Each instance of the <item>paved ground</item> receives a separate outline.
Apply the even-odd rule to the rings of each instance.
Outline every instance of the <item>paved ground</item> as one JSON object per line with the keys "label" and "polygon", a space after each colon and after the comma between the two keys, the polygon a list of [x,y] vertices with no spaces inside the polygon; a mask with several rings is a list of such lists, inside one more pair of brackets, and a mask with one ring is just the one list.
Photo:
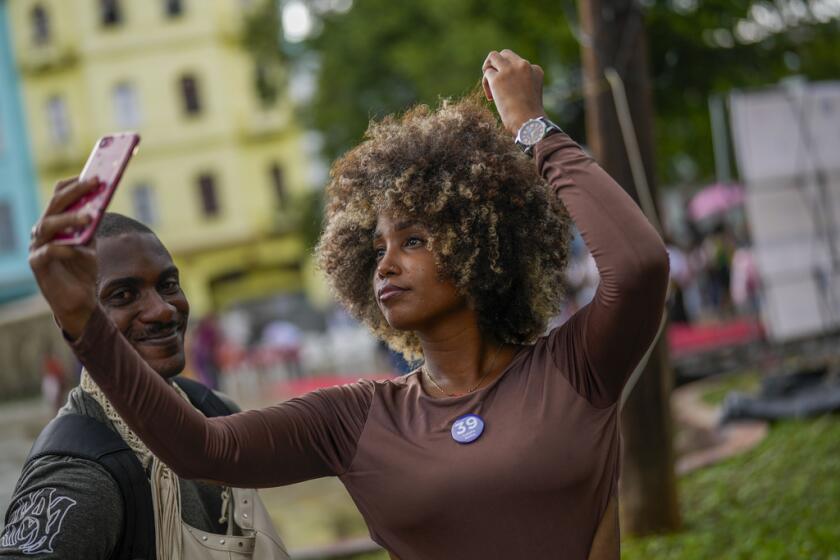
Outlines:
{"label": "paved ground", "polygon": [[0,436],[0,512],[5,513],[22,465],[31,447],[33,440],[52,416],[51,410],[39,399],[0,404],[0,425],[2,429]]}
{"label": "paved ground", "polygon": [[710,378],[688,384],[674,390],[671,401],[673,418],[678,430],[676,443],[679,454],[675,467],[677,474],[682,475],[752,449],[766,437],[768,430],[767,422],[760,421],[742,421],[720,426],[720,407],[712,406],[703,402],[703,394],[720,382],[720,378]]}

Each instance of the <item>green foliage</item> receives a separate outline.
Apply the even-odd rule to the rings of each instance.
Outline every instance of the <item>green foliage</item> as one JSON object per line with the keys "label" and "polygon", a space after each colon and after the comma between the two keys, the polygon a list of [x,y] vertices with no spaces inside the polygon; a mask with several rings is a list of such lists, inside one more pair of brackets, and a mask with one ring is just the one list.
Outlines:
{"label": "green foliage", "polygon": [[[307,110],[308,123],[325,134],[324,156],[332,160],[361,139],[369,119],[404,110],[414,102],[435,103],[440,96],[458,96],[470,90],[479,82],[481,61],[491,49],[511,48],[546,68],[547,110],[576,138],[585,142],[579,48],[577,41],[577,3],[573,0],[532,0],[525,2],[497,0],[355,0],[349,13],[324,15],[320,34],[302,45],[277,49],[278,19],[274,1],[268,1],[253,19],[248,30],[247,43],[260,61],[269,53],[282,58],[315,52],[319,58],[318,92]],[[710,94],[725,94],[732,89],[770,85],[791,74],[800,74],[812,80],[840,78],[840,57],[836,56],[840,27],[838,21],[795,25],[756,44],[724,43],[713,40],[714,32],[730,35],[755,2],[746,0],[645,0],[645,6],[655,106],[657,168],[660,184],[712,180],[714,169],[707,99]],[[782,4],[757,0],[767,10]],[[313,8],[324,3],[311,0]]]}
{"label": "green foliage", "polygon": [[714,406],[720,406],[730,392],[735,391],[746,393],[755,393],[760,387],[761,381],[761,377],[757,371],[749,371],[731,375],[720,376],[719,381],[711,388],[706,392],[702,394],[702,401],[706,404]]}
{"label": "green foliage", "polygon": [[324,209],[323,190],[312,190],[306,192],[297,199],[295,203],[294,212],[298,219],[297,229],[301,234],[307,250],[311,252],[314,248],[321,234]]}
{"label": "green foliage", "polygon": [[683,179],[677,169],[677,162],[684,157],[692,157],[699,170],[697,179],[711,180],[714,172],[711,130],[708,114],[708,97],[713,94],[728,94],[731,89],[746,89],[771,85],[788,76],[799,74],[810,80],[840,79],[840,59],[837,55],[840,38],[840,21],[836,20],[821,24],[801,24],[754,44],[742,44],[735,40],[727,47],[713,40],[714,31],[731,37],[738,21],[745,18],[751,5],[761,4],[771,10],[776,9],[774,3],[739,0],[697,0],[695,9],[680,13],[674,10],[675,1],[657,0],[647,9],[647,27],[655,98],[658,168],[659,178],[669,184]]}
{"label": "green foliage", "polygon": [[840,559],[840,476],[840,418],[828,416],[814,420],[785,422],[774,426],[766,440],[752,451],[715,466],[695,472],[681,480],[679,490],[686,529],[679,534],[641,539],[628,539],[623,544],[623,559],[691,560],[724,559],[762,560],[793,559]]}
{"label": "green foliage", "polygon": [[489,50],[510,48],[546,66],[548,84],[566,74],[577,75],[579,64],[575,45],[565,24],[561,2],[538,0],[522,3],[505,0],[402,0],[396,4],[390,0],[357,0],[347,14],[327,16],[323,23],[323,31],[308,44],[320,56],[321,64],[316,97],[311,105],[310,118],[315,127],[325,133],[325,155],[332,159],[359,141],[370,119],[401,111],[418,102],[435,104],[441,96],[460,96],[477,86],[481,78],[481,65]]}
{"label": "green foliage", "polygon": [[278,45],[280,34],[280,22],[277,9],[272,2],[263,2],[245,20],[242,36],[243,45],[251,53],[256,69],[253,86],[262,103],[267,106],[272,105],[277,99],[281,89],[286,85],[285,76],[279,69],[288,61],[288,57]]}
{"label": "green foliage", "polygon": [[281,26],[277,8],[274,2],[266,0],[255,7],[253,11],[246,17],[242,34],[242,44],[254,57],[258,61],[280,57],[285,60],[284,51],[278,47],[281,34]]}

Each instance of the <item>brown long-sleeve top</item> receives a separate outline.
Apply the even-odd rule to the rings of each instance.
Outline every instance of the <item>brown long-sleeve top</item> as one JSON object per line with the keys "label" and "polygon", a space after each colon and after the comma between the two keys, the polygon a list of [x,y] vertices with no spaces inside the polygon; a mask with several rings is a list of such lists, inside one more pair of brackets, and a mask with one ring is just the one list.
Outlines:
{"label": "brown long-sleeve top", "polygon": [[[383,382],[364,381],[319,391],[260,410],[209,420],[185,404],[140,358],[100,309],[95,312],[73,349],[122,416],[157,456],[183,477],[222,481],[235,486],[268,487],[331,475],[340,477],[366,520],[373,539],[403,560],[550,558],[586,559],[598,525],[616,488],[619,466],[618,400],[625,381],[655,336],[662,311],[668,275],[668,260],[660,238],[625,192],[565,134],[554,134],[537,144],[536,159],[539,171],[566,206],[597,263],[601,279],[594,301],[533,345],[521,348],[502,374],[487,386],[464,396],[438,399],[426,394],[416,374]],[[450,432],[454,420],[467,413],[479,414],[486,424],[480,439],[466,445],[455,442]]]}

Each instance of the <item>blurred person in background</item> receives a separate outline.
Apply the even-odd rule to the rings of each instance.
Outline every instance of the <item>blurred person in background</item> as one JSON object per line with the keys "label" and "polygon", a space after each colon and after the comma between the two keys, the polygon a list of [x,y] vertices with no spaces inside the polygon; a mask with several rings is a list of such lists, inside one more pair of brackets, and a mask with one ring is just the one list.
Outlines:
{"label": "blurred person in background", "polygon": [[683,300],[690,323],[701,322],[708,317],[708,310],[709,306],[707,269],[708,261],[703,244],[703,238],[700,232],[692,227],[686,251],[687,265],[690,275],[690,281],[683,287]]}
{"label": "blurred person in background", "polygon": [[[180,559],[181,519],[202,533],[227,534],[225,488],[211,483],[177,478],[143,443],[120,416],[94,380],[83,370],[80,385],[71,390],[65,407],[40,436],[24,466],[5,517],[5,526],[0,537],[0,558],[58,558],[96,560],[135,558]],[[205,414],[228,414],[240,410],[232,401],[178,375],[185,367],[184,337],[190,308],[179,282],[179,274],[167,250],[150,228],[128,217],[107,212],[96,231],[95,276],[85,278],[84,290],[96,298],[98,308],[132,350],[132,358],[139,360],[165,385],[167,392],[193,410]],[[113,465],[85,456],[100,429],[126,444],[135,458],[122,463],[112,472]],[[62,198],[76,182],[61,183],[49,208],[62,207]],[[107,340],[91,340],[91,352],[107,352]],[[117,447],[108,439],[102,456],[113,456]],[[156,414],[153,403],[146,403],[143,414],[147,417]],[[89,419],[85,424],[67,424],[81,417]],[[41,242],[39,228],[32,244]]]}
{"label": "blurred person in background", "polygon": [[[325,229],[318,247],[319,261],[341,303],[379,337],[410,359],[423,358],[422,366],[408,375],[380,382],[366,381],[325,389],[269,407],[224,418],[205,419],[172,393],[168,385],[135,355],[85,287],[96,274],[92,248],[77,248],[57,254],[46,234],[82,222],[82,217],[56,209],[43,219],[44,237],[32,246],[31,264],[40,286],[78,356],[126,420],[156,454],[183,477],[259,486],[283,485],[324,476],[339,476],[364,516],[374,540],[400,560],[516,558],[618,559],[619,400],[626,380],[655,337],[663,311],[669,264],[662,241],[630,197],[570,138],[546,118],[542,102],[542,70],[510,51],[490,52],[482,68],[486,96],[495,102],[503,127],[477,97],[443,104],[437,111],[421,106],[371,125],[363,142],[335,163],[328,188]],[[572,218],[597,263],[601,280],[593,300],[559,328],[542,337],[548,319],[560,309]],[[153,416],[143,409],[148,401],[156,404]],[[78,198],[85,189],[77,186],[70,192]],[[91,351],[94,339],[105,351]],[[80,287],[68,295],[66,284]]]}
{"label": "blurred person in background", "polygon": [[49,351],[44,358],[42,365],[42,381],[41,385],[43,401],[48,404],[53,414],[57,412],[62,406],[66,391],[68,378],[65,366],[55,352]]}
{"label": "blurred person in background", "polygon": [[201,319],[192,334],[191,357],[199,380],[206,386],[214,390],[219,389],[220,362],[219,355],[224,342],[224,336],[219,326],[215,314],[210,313]]}
{"label": "blurred person in background", "polygon": [[711,233],[703,240],[703,248],[706,254],[706,270],[708,282],[708,295],[710,304],[718,319],[724,318],[732,314],[733,308],[730,294],[731,272],[732,258],[735,247],[731,232],[724,224],[718,224]]}
{"label": "blurred person in background", "polygon": [[760,276],[752,247],[746,243],[741,243],[733,254],[731,267],[730,290],[731,298],[737,311],[742,314],[753,316],[758,314],[760,310]]}
{"label": "blurred person in background", "polygon": [[594,298],[599,282],[599,273],[594,259],[586,247],[580,233],[576,232],[572,242],[572,248],[569,264],[566,271],[566,278],[569,291],[567,298],[570,302],[575,312],[586,305]]}
{"label": "blurred person in background", "polygon": [[690,323],[685,294],[694,280],[688,256],[677,243],[668,239],[666,247],[669,258],[670,280],[670,298],[668,308],[669,321],[673,323]]}
{"label": "blurred person in background", "polygon": [[301,362],[301,356],[303,337],[300,329],[294,324],[288,321],[277,320],[269,322],[262,331],[261,340],[261,347],[268,352],[271,362],[279,362],[282,366],[288,380],[302,379],[303,375],[303,370]]}

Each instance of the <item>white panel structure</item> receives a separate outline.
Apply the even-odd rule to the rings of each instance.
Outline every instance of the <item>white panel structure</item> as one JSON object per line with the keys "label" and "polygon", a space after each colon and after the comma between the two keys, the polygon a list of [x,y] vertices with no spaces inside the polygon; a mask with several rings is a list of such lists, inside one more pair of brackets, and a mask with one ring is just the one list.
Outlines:
{"label": "white panel structure", "polygon": [[785,86],[750,92],[734,92],[730,98],[732,136],[741,177],[747,191],[746,210],[763,287],[763,320],[769,336],[776,341],[791,340],[840,328],[840,168],[840,82],[807,83],[796,82]]}

